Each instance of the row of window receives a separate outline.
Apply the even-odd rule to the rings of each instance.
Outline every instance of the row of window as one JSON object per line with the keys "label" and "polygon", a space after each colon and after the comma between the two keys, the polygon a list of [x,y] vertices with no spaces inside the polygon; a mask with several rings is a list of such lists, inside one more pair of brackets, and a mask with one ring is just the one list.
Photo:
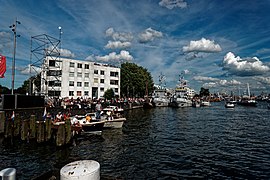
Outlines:
{"label": "row of window", "polygon": [[[110,80],[110,85],[118,85],[118,80]],[[74,81],[69,81],[69,86],[74,86]],[[77,87],[82,87],[82,82],[77,82]],[[84,87],[89,87],[89,82],[84,82]],[[98,78],[94,78],[94,83],[98,83]],[[104,79],[100,79],[100,83],[104,84],[102,83],[104,83]]]}
{"label": "row of window", "polygon": [[[48,81],[48,86],[51,87],[55,86],[56,87],[61,87],[61,81],[55,80],[57,81]],[[110,85],[118,85],[118,82],[120,81],[116,80],[110,80]],[[74,86],[74,81],[69,81],[69,86]],[[77,82],[77,87],[82,87],[82,82]],[[89,87],[89,82],[84,82],[84,87]],[[94,83],[98,83],[98,78],[94,78]],[[103,84],[104,84],[104,79],[100,79],[100,83]]]}
{"label": "row of window", "polygon": [[[78,96],[82,96],[82,91],[76,91],[76,95]],[[69,91],[69,96],[74,96],[74,91]],[[89,91],[84,91],[84,96],[89,96]],[[116,93],[118,93],[118,88],[115,88],[114,91]],[[100,92],[104,92],[104,88],[100,88]]]}
{"label": "row of window", "polygon": [[[46,74],[49,76],[55,76],[63,74],[61,72],[61,70],[50,70],[49,73]],[[56,61],[54,60],[49,60],[49,66],[54,67],[56,66]],[[110,72],[110,76],[117,77],[119,76],[119,73],[117,72]],[[83,64],[81,63],[77,63],[77,68],[82,68],[83,66]],[[73,68],[75,67],[75,63],[74,62],[70,62],[70,66],[68,66]],[[89,64],[84,64],[84,69],[89,69],[90,65],[89,67]],[[100,75],[104,75],[105,74],[104,70],[100,70]],[[99,74],[99,71],[98,70],[94,70],[94,74]],[[58,71],[60,72],[57,72]]]}

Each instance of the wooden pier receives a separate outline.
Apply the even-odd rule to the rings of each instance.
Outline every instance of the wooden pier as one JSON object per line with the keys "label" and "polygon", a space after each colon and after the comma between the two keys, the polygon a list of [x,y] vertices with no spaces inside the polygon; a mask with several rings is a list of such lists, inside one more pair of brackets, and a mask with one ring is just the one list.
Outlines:
{"label": "wooden pier", "polygon": [[72,138],[72,131],[70,119],[66,119],[65,121],[57,123],[53,123],[51,118],[42,119],[42,117],[38,118],[37,115],[32,115],[31,114],[29,118],[25,118],[18,113],[14,112],[15,115],[13,119],[10,112],[0,111],[0,134],[3,134],[5,138],[19,138],[23,141],[35,141],[38,143],[50,142],[58,146],[63,146],[70,143]]}

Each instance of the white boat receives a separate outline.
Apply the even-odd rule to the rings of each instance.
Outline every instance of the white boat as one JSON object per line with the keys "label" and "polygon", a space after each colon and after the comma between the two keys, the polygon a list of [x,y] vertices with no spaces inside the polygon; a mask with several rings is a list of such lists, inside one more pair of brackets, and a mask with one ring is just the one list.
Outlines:
{"label": "white boat", "polygon": [[94,134],[96,134],[101,135],[103,128],[105,124],[105,120],[97,120],[93,118],[89,121],[86,120],[86,116],[82,116],[76,115],[75,117],[71,117],[72,123],[72,129],[81,133]]}
{"label": "white boat", "polygon": [[192,102],[192,107],[196,107],[197,108],[201,106],[200,103],[200,101],[195,100],[193,101]]}
{"label": "white boat", "polygon": [[201,102],[201,106],[210,106],[211,105],[210,101],[202,100]]}
{"label": "white boat", "polygon": [[188,90],[191,89],[187,87],[187,83],[182,76],[181,78],[180,76],[180,83],[176,88],[174,94],[171,98],[170,102],[170,106],[175,107],[190,107],[192,106],[192,102],[189,98],[188,95]]}
{"label": "white boat", "polygon": [[226,108],[234,108],[235,106],[235,104],[230,102],[226,102],[225,105]]}
{"label": "white boat", "polygon": [[161,74],[159,77],[159,85],[155,87],[154,91],[152,95],[153,102],[156,107],[164,107],[168,106],[170,101],[168,96],[166,86],[164,80],[165,82],[165,76]]}
{"label": "white boat", "polygon": [[156,89],[158,90],[154,90],[153,99],[153,103],[154,103],[156,107],[164,107],[168,106],[170,101],[168,97],[167,98],[167,94],[166,89]]}
{"label": "white boat", "polygon": [[111,111],[115,113],[123,113],[124,111],[124,109],[120,107],[111,105],[108,106],[102,110],[106,112],[108,111]]}
{"label": "white boat", "polygon": [[257,105],[257,104],[256,100],[251,98],[250,93],[249,85],[247,82],[247,87],[248,95],[243,96],[240,100],[240,101],[237,102],[237,104],[245,106],[252,106],[256,107]]}

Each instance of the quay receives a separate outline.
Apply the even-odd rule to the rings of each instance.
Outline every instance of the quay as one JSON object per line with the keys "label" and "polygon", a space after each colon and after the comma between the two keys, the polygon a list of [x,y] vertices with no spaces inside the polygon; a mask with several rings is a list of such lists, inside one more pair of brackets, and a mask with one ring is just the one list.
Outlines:
{"label": "quay", "polygon": [[[66,117],[63,121],[58,122],[54,122],[54,116],[59,112],[65,115],[67,114],[72,115],[78,114],[79,115],[84,115],[90,112],[94,112],[94,108],[76,108],[72,107],[66,108],[59,106],[57,107],[46,107],[47,116],[44,118],[44,107],[32,108],[7,109],[0,111],[0,135],[7,139],[19,139],[24,142],[31,142],[44,143],[48,142],[53,144],[57,146],[62,146],[67,145],[72,143],[72,139],[75,136],[72,132],[73,130],[70,117]],[[130,110],[136,108],[142,108],[142,105],[139,103],[126,102],[128,103],[117,103],[113,105],[121,106],[125,110]]]}

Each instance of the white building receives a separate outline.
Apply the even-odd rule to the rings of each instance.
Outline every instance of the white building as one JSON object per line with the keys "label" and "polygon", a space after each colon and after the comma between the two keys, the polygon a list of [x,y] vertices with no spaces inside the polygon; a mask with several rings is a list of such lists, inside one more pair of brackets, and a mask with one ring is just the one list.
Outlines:
{"label": "white building", "polygon": [[113,89],[116,95],[120,96],[120,68],[111,66],[106,64],[102,64],[93,62],[85,61],[63,58],[57,58],[47,57],[44,61],[42,69],[41,78],[41,93],[45,95],[52,96],[75,98],[81,97],[86,98],[98,98],[103,97],[105,91],[109,89]]}

